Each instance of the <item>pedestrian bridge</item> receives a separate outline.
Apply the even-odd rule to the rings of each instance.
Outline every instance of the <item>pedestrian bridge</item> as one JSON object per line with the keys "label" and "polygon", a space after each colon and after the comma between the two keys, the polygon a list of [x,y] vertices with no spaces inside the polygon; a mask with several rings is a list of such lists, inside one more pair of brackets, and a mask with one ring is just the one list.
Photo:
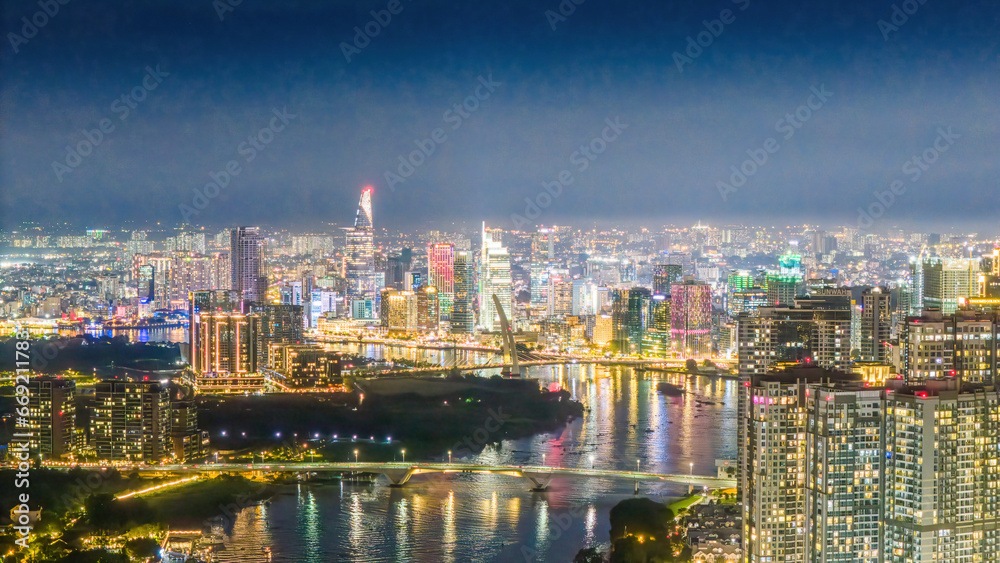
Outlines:
{"label": "pedestrian bridge", "polygon": [[140,472],[201,473],[316,473],[325,472],[383,474],[392,486],[403,487],[413,476],[436,473],[496,474],[524,478],[530,482],[533,490],[545,490],[553,477],[562,476],[581,478],[609,478],[648,482],[663,482],[683,485],[713,488],[730,488],[735,486],[735,479],[728,479],[711,476],[664,474],[637,471],[539,466],[513,466],[452,463],[417,463],[395,462],[375,463],[329,462],[289,463],[276,462],[243,464],[229,463],[181,464],[137,467]]}

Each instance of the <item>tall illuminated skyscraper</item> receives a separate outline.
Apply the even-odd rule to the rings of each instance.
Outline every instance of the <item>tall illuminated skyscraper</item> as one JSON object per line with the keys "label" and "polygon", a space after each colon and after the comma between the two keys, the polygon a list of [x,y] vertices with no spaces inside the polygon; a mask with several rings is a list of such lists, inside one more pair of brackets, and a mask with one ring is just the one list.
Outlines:
{"label": "tall illuminated skyscraper", "polygon": [[354,226],[346,231],[346,242],[345,271],[348,284],[347,292],[350,299],[375,299],[376,293],[380,288],[376,287],[372,198],[372,187],[366,187],[362,192],[355,220]]}
{"label": "tall illuminated skyscraper", "polygon": [[473,253],[469,251],[459,251],[455,253],[454,266],[454,296],[451,317],[451,333],[471,334],[474,330],[475,324],[475,313],[474,309],[475,287],[474,274],[475,270]]}
{"label": "tall illuminated skyscraper", "polygon": [[506,315],[510,318],[512,313],[512,283],[510,271],[510,259],[507,249],[502,244],[502,231],[498,229],[491,230],[487,229],[484,221],[482,231],[482,242],[480,288],[480,315],[479,324],[487,331],[500,331],[500,318],[493,302],[492,295],[497,295]]}
{"label": "tall illuminated skyscraper", "polygon": [[712,349],[711,335],[712,321],[712,289],[708,284],[688,279],[683,283],[673,284],[671,291],[671,340],[677,351],[687,357],[706,357],[711,355]]}
{"label": "tall illuminated skyscraper", "polygon": [[266,298],[268,283],[265,261],[265,251],[266,241],[258,227],[242,227],[231,230],[230,243],[231,289],[237,291],[245,304],[265,302]]}
{"label": "tall illuminated skyscraper", "polygon": [[550,273],[550,265],[554,257],[554,234],[551,229],[541,228],[532,238],[530,273],[530,302],[533,308],[543,309],[547,307]]}
{"label": "tall illuminated skyscraper", "polygon": [[455,245],[450,243],[435,243],[428,245],[428,285],[437,289],[438,301],[440,312],[440,320],[449,321],[452,313],[455,290],[454,286],[455,264]]}

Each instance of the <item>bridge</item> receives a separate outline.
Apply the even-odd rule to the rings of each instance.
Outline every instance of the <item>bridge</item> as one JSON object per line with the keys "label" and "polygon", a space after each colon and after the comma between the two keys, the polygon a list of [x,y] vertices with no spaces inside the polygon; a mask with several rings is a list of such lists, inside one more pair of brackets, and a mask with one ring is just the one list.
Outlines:
{"label": "bridge", "polygon": [[161,473],[165,472],[185,474],[224,473],[277,473],[281,472],[306,473],[336,472],[341,473],[360,473],[384,475],[392,486],[401,487],[418,475],[437,473],[496,474],[522,478],[530,482],[533,490],[542,491],[547,489],[552,478],[556,476],[567,476],[585,478],[609,478],[648,482],[661,482],[709,488],[730,488],[736,485],[735,480],[710,476],[665,474],[637,471],[538,466],[514,466],[453,463],[417,463],[395,462],[372,463],[354,462],[288,462],[242,464],[230,463],[178,464],[134,467],[141,473]]}
{"label": "bridge", "polygon": [[[345,336],[313,334],[310,338],[319,342],[335,342],[392,346],[429,349],[443,352],[454,351],[454,357],[437,366],[395,369],[369,373],[361,372],[357,376],[412,375],[439,373],[443,371],[472,371],[501,368],[506,371],[517,371],[517,367],[553,365],[588,364],[643,368],[649,371],[690,375],[686,370],[686,359],[646,358],[625,357],[611,358],[589,355],[576,355],[564,353],[544,353],[528,351],[517,348],[510,333],[501,333],[502,347],[449,344],[438,342],[419,342],[381,338],[369,338],[361,339]],[[716,366],[724,371],[736,366],[738,360],[729,358],[710,358]],[[472,356],[476,353],[489,353],[490,357],[483,361],[475,362]]]}

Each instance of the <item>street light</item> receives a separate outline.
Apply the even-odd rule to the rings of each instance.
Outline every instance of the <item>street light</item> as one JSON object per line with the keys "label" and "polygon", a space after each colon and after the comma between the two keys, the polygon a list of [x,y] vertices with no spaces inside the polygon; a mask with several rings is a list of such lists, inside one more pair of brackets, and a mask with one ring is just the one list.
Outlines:
{"label": "street light", "polygon": [[401,450],[402,456],[402,460],[405,464],[405,456],[406,450],[404,449]]}
{"label": "street light", "polygon": [[449,464],[453,463],[452,462],[452,452],[453,451],[449,450],[448,453]]}
{"label": "street light", "polygon": [[592,453],[590,456],[591,468],[594,469],[595,459],[595,457]]}
{"label": "street light", "polygon": [[693,477],[693,462],[690,462],[689,465],[689,477]]}
{"label": "street light", "polygon": [[544,452],[542,455],[543,464],[541,465],[545,466],[546,461],[545,463],[546,454]]}
{"label": "street light", "polygon": [[640,468],[640,461],[638,458],[636,461],[637,466],[637,470],[635,471],[639,472]]}
{"label": "street light", "polygon": [[358,450],[354,450],[354,454],[356,459],[356,463],[358,463],[358,454],[359,454]]}

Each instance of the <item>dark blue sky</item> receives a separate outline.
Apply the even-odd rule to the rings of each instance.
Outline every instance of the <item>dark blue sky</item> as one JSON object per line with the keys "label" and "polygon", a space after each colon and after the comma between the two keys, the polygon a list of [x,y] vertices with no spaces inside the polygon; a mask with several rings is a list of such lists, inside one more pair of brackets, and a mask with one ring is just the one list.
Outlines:
{"label": "dark blue sky", "polygon": [[[41,9],[36,1],[4,1],[0,118],[0,171],[5,223],[29,220],[111,226],[130,218],[178,223],[194,192],[235,159],[241,171],[191,222],[210,225],[259,223],[290,226],[351,221],[361,187],[375,186],[375,225],[407,227],[437,221],[487,219],[506,224],[565,169],[573,180],[534,222],[555,223],[577,220],[716,221],[856,222],[859,208],[877,201],[872,194],[899,178],[906,187],[884,214],[886,222],[994,220],[998,197],[1000,9],[996,2],[927,0],[886,41],[877,21],[890,21],[897,1],[793,3],[750,0],[617,2],[586,0],[553,31],[545,11],[559,11],[559,0],[485,2],[400,0],[402,9],[348,64],[341,49],[389,0],[345,2],[244,1],[220,19],[211,0],[68,1],[26,43],[11,38]],[[390,190],[385,175],[439,126],[447,136],[405,182]],[[737,192],[722,200],[717,186],[771,137],[779,146]],[[680,73],[673,57],[728,8],[731,22]],[[629,127],[582,171],[573,152],[602,134],[606,119],[617,117]],[[787,140],[778,121],[808,101],[811,86],[834,92]],[[445,112],[467,97],[490,73],[500,85],[456,128]],[[250,162],[240,144],[271,124],[275,107],[295,115]],[[950,128],[958,136],[916,180],[902,168]],[[66,145],[79,145],[106,118],[115,128],[69,172],[52,164],[67,165]],[[114,101],[138,87],[145,97],[122,119],[126,105]],[[161,69],[156,89],[141,91],[146,68]]]}

